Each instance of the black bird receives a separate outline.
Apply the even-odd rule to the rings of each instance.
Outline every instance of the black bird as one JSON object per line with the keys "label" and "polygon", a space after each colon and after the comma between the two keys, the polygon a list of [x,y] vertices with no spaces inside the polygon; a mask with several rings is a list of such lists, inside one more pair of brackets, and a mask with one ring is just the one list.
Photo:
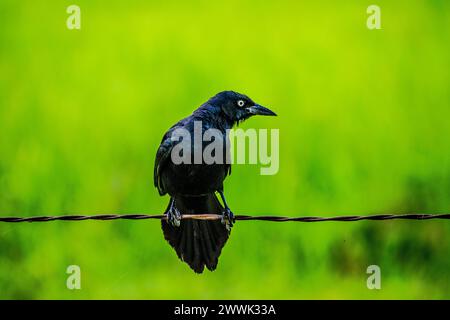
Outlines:
{"label": "black bird", "polygon": [[[221,251],[227,240],[234,221],[234,217],[225,199],[223,191],[223,182],[227,175],[231,173],[231,164],[226,161],[226,155],[229,151],[227,129],[231,129],[234,125],[254,115],[261,115],[276,116],[274,112],[254,102],[248,96],[231,91],[223,91],[211,98],[188,117],[183,119],[170,128],[165,134],[157,152],[154,169],[154,184],[161,196],[168,193],[171,198],[166,210],[167,220],[162,220],[162,228],[165,238],[175,250],[179,258],[184,261],[197,273],[202,273],[205,266],[211,271],[216,268]],[[194,138],[190,138],[189,154],[184,154],[185,148],[180,154],[188,157],[192,162],[177,164],[173,162],[172,153],[175,146],[182,141],[173,138],[178,129],[183,129],[194,137],[195,123],[201,123],[202,134],[209,129],[216,129],[220,131],[224,149],[222,163],[206,164],[202,158],[201,163],[194,163],[193,157],[194,152],[202,152],[209,143],[201,142],[201,150],[195,149]],[[222,220],[203,220],[181,219],[181,214],[222,214]],[[223,202],[223,207],[217,198],[216,191],[220,196]]]}

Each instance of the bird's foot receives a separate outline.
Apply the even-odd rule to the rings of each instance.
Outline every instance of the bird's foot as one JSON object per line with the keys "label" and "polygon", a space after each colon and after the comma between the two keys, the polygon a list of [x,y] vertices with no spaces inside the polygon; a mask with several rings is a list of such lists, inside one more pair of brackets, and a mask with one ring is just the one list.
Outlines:
{"label": "bird's foot", "polygon": [[179,227],[181,222],[181,218],[182,218],[180,211],[174,206],[176,205],[172,205],[167,211],[165,214],[167,215],[167,219],[168,223],[175,227]]}
{"label": "bird's foot", "polygon": [[225,226],[228,231],[231,231],[231,229],[235,221],[235,219],[234,215],[228,207],[226,207],[222,215],[221,223],[225,225]]}

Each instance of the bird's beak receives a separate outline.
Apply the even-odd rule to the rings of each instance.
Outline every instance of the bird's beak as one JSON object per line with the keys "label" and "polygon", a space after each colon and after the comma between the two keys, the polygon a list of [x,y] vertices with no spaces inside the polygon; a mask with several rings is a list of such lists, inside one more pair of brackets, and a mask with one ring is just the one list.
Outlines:
{"label": "bird's beak", "polygon": [[257,115],[274,116],[278,116],[274,112],[267,108],[257,104],[254,105],[246,108],[247,112],[248,112],[253,115]]}

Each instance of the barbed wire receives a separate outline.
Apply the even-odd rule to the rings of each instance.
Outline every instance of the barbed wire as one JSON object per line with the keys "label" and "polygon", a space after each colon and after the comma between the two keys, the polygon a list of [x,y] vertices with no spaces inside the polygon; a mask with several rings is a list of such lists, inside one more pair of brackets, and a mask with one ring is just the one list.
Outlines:
{"label": "barbed wire", "polygon": [[[260,216],[240,215],[235,215],[235,220],[248,221],[294,222],[316,222],[335,221],[348,222],[366,220],[415,220],[450,219],[450,213],[431,214],[423,213],[415,213],[411,214],[387,214],[365,215],[351,215],[327,217],[317,217],[313,216],[295,217],[267,215]],[[7,222],[11,223],[28,222],[68,221],[100,220],[104,221],[115,220],[144,220],[149,219],[166,220],[167,216],[163,214],[150,215],[148,214],[100,214],[96,215],[72,215],[50,216],[16,217],[0,217],[0,222]],[[222,215],[212,214],[189,214],[182,215],[182,219],[211,220],[218,220],[222,219]]]}

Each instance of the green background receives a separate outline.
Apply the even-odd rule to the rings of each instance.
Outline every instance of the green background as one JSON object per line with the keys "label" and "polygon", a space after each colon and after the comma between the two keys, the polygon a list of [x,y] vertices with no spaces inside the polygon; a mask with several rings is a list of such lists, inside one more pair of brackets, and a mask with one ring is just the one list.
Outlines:
{"label": "green background", "polygon": [[[230,89],[242,92],[278,113],[278,118],[256,117],[242,124],[242,128],[278,128],[280,132],[280,171],[274,176],[260,176],[258,165],[237,165],[224,185],[228,201],[235,214],[268,214],[293,216],[423,212],[436,213],[450,210],[450,91],[449,84],[450,4],[446,1],[375,1],[381,8],[382,30],[368,30],[366,25],[368,1],[130,1],[0,1],[0,216],[27,216],[81,213],[162,213],[169,199],[159,197],[152,183],[154,155],[165,130],[217,92]],[[450,298],[450,221],[417,221],[290,223],[238,222],[221,256],[217,271],[197,275],[181,262],[163,238],[158,221],[60,222],[28,224],[0,224],[0,298],[102,298],[200,298],[204,299],[285,298]],[[380,265],[382,277],[381,290],[366,289],[366,268],[372,264]],[[81,290],[66,289],[66,268],[72,264],[81,266]],[[66,29],[67,7],[74,3],[81,7],[81,30]]]}

